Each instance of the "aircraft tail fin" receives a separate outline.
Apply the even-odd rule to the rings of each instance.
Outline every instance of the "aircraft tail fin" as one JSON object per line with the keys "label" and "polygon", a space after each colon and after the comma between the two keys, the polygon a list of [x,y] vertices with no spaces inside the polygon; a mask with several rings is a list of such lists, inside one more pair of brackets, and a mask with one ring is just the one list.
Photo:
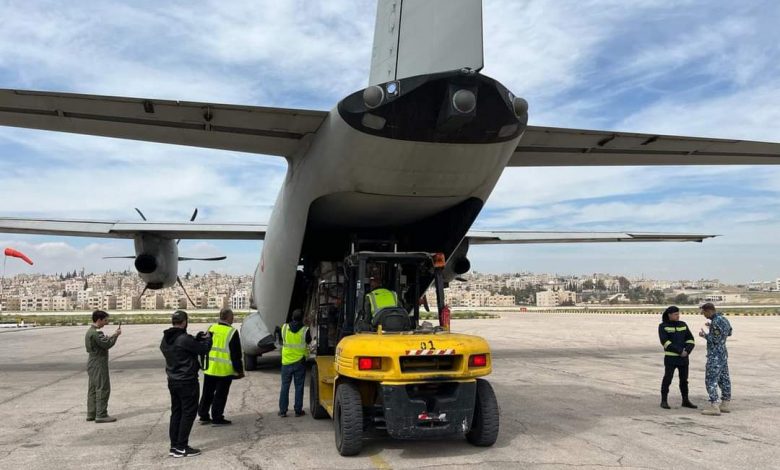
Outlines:
{"label": "aircraft tail fin", "polygon": [[482,23],[482,0],[379,0],[378,4],[369,85],[376,84],[413,76],[459,69],[466,67],[479,71],[483,66]]}

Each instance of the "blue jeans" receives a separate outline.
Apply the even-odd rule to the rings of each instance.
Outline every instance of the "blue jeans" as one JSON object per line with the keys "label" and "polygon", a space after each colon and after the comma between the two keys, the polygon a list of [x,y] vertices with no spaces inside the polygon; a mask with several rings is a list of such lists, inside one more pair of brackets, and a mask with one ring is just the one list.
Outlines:
{"label": "blue jeans", "polygon": [[294,409],[297,414],[303,411],[303,399],[304,385],[306,370],[305,361],[301,361],[290,365],[282,365],[281,372],[282,383],[280,392],[279,405],[280,412],[286,413],[289,405],[289,390],[292,381],[294,381],[295,393]]}

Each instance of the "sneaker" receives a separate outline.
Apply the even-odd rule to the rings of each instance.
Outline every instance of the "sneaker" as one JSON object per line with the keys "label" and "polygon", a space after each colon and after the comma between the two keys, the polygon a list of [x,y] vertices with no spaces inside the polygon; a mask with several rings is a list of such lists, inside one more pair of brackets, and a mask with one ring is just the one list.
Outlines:
{"label": "sneaker", "polygon": [[201,454],[201,450],[187,446],[182,449],[178,449],[172,448],[171,450],[171,454],[174,458],[193,457]]}
{"label": "sneaker", "polygon": [[232,423],[232,421],[228,420],[223,418],[223,419],[216,420],[218,419],[213,420],[212,424],[215,426],[220,426],[231,425]]}
{"label": "sneaker", "polygon": [[94,417],[87,417],[86,420],[86,421],[90,422],[88,421],[95,421],[96,418]]}
{"label": "sneaker", "polygon": [[287,417],[287,413],[286,411],[282,412],[284,411],[279,411],[278,414],[278,416],[283,418]]}
{"label": "sneaker", "polygon": [[295,417],[300,417],[305,415],[306,414],[304,410],[300,410],[302,411],[296,411],[295,413]]}
{"label": "sneaker", "polygon": [[212,422],[212,420],[211,419],[207,417],[205,418],[201,417],[198,422],[202,425],[211,424]]}
{"label": "sneaker", "polygon": [[175,458],[179,457],[183,457],[183,455],[184,451],[173,447],[172,446],[169,450],[169,456],[171,456]]}
{"label": "sneaker", "polygon": [[664,409],[670,409],[670,406],[669,406],[667,401],[666,400],[662,400],[660,404],[660,407]]}
{"label": "sneaker", "polygon": [[95,418],[95,422],[98,423],[111,423],[117,421],[117,419],[113,417],[109,416],[105,416],[103,417],[99,417]]}
{"label": "sneaker", "polygon": [[721,413],[730,413],[730,400],[722,400],[719,408]]}
{"label": "sneaker", "polygon": [[713,403],[711,402],[706,406],[705,406],[701,413],[704,415],[716,416],[720,416],[721,412],[719,407],[717,403]]}

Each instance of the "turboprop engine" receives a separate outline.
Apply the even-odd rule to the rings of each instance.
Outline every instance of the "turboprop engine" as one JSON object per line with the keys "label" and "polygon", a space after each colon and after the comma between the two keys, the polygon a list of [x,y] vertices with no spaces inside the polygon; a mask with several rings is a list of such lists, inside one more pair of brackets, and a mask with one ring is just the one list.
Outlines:
{"label": "turboprop engine", "polygon": [[464,238],[460,245],[456,249],[449,258],[444,269],[443,276],[444,282],[448,283],[459,278],[458,277],[466,273],[470,270],[470,261],[467,257],[469,246],[468,240]]}
{"label": "turboprop engine", "polygon": [[[195,305],[189,296],[178,274],[178,261],[219,261],[227,258],[224,256],[203,258],[185,257],[180,257],[178,253],[178,245],[180,240],[176,240],[159,236],[152,233],[142,233],[134,237],[135,256],[118,256],[104,257],[104,259],[134,259],[134,265],[141,279],[145,282],[145,286],[140,295],[142,297],[147,289],[156,290],[171,287],[178,283],[184,292],[191,305]],[[148,221],[143,213],[136,207],[136,211],[144,221]],[[196,208],[189,221],[194,221],[197,216],[198,211]]]}
{"label": "turboprop engine", "polygon": [[154,235],[142,234],[134,238],[134,243],[136,255],[134,265],[141,278],[146,284],[146,289],[160,289],[173,286],[176,282],[178,277],[178,247],[175,240],[162,238]]}

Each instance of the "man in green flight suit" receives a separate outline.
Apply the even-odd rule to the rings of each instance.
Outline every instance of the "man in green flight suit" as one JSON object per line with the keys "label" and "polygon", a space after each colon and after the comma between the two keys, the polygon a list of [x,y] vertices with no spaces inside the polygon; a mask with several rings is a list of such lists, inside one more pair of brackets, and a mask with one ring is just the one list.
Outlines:
{"label": "man in green flight suit", "polygon": [[88,386],[87,421],[94,421],[98,423],[107,423],[116,421],[116,418],[109,416],[107,412],[107,408],[110,392],[110,385],[108,365],[108,351],[116,343],[118,336],[122,333],[121,324],[110,338],[100,331],[109,321],[107,311],[97,310],[92,313],[93,322],[85,336],[85,344],[86,350],[89,355],[87,365],[88,379]]}

